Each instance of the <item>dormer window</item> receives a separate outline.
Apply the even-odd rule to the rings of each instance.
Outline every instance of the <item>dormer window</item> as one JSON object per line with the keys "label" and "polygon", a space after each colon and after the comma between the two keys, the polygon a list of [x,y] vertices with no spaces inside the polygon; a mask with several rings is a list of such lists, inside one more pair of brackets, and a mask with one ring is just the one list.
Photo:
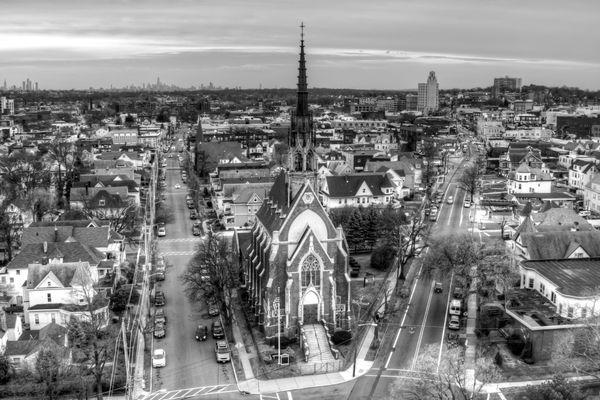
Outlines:
{"label": "dormer window", "polygon": [[101,207],[105,206],[105,201],[106,200],[102,199],[100,200],[99,201],[99,206]]}

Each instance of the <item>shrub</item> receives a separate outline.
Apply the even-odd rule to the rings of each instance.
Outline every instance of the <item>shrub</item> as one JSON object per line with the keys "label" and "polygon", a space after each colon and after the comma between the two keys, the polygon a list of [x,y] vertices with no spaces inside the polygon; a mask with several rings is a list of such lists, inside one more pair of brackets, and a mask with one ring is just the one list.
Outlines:
{"label": "shrub", "polygon": [[384,271],[388,269],[391,265],[393,261],[394,257],[394,250],[391,246],[387,245],[382,245],[374,250],[371,255],[371,266],[372,268]]}

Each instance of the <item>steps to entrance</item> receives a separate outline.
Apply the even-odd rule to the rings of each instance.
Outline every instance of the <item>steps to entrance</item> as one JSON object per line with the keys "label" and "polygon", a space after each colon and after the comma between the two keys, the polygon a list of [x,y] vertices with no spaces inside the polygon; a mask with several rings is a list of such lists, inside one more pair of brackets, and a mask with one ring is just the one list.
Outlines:
{"label": "steps to entrance", "polygon": [[334,357],[329,346],[329,341],[324,327],[320,324],[309,324],[302,327],[305,334],[306,341],[305,344],[308,348],[309,352],[309,356],[308,363],[325,363],[335,361]]}

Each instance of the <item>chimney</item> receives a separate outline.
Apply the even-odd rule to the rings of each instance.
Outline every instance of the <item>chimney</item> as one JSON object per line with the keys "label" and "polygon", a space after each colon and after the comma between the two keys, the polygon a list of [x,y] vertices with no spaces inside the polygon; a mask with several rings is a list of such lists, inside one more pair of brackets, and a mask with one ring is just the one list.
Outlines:
{"label": "chimney", "polygon": [[48,246],[47,242],[45,240],[43,243],[43,250],[44,254],[47,254]]}
{"label": "chimney", "polygon": [[58,242],[59,240],[59,234],[57,226],[55,224],[54,231],[54,242]]}

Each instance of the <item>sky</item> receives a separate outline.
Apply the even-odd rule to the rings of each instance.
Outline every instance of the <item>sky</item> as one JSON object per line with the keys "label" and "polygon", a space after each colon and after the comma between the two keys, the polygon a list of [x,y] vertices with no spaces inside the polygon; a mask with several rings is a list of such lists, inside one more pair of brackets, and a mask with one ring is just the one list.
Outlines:
{"label": "sky", "polygon": [[27,78],[39,82],[40,89],[78,89],[132,85],[160,81],[184,87],[212,82],[223,87],[262,88],[294,87],[296,83],[300,23],[304,21],[309,87],[373,89],[416,89],[418,82],[425,82],[430,71],[435,71],[441,89],[491,86],[495,76],[521,76],[523,84],[562,85],[600,90],[600,31],[597,27],[600,4],[598,0],[557,1],[553,0],[274,0],[22,0],[0,2],[3,17],[0,26],[0,86],[5,78],[8,85],[18,84]]}

